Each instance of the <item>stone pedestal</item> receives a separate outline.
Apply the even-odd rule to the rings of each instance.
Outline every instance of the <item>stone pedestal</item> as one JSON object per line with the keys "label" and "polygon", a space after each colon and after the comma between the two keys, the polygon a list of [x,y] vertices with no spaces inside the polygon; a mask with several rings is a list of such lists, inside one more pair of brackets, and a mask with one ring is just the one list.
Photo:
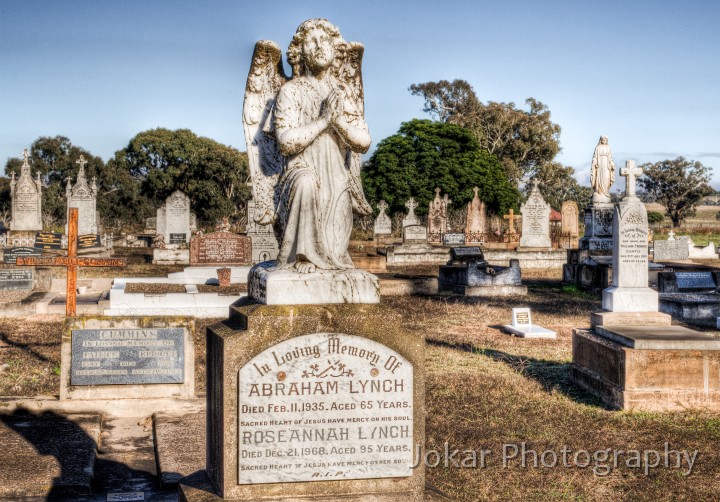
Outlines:
{"label": "stone pedestal", "polygon": [[579,244],[580,249],[586,249],[592,251],[603,251],[610,252],[612,248],[612,227],[614,208],[614,204],[610,203],[591,203],[584,211],[585,233]]}
{"label": "stone pedestal", "polygon": [[455,264],[451,265],[441,266],[439,270],[438,287],[440,291],[449,291],[469,296],[493,297],[498,296],[527,295],[527,286],[522,285],[519,261],[511,258],[509,267],[488,266],[486,262],[479,263],[473,262],[460,265]]}
{"label": "stone pedestal", "polygon": [[573,330],[573,361],[570,375],[574,382],[602,400],[606,405],[614,409],[657,412],[676,411],[700,407],[720,412],[720,339],[671,324],[670,316],[659,313],[623,313],[604,312],[593,315],[594,330]]}
{"label": "stone pedestal", "polygon": [[379,282],[377,277],[361,269],[335,270],[330,271],[318,270],[313,273],[300,273],[291,268],[285,269],[275,269],[275,262],[264,262],[253,267],[249,273],[248,282],[248,288],[249,296],[269,305],[296,304],[376,303],[380,303],[379,288]]}
{"label": "stone pedestal", "polygon": [[264,305],[248,298],[231,307],[230,319],[207,328],[208,445],[207,475],[186,478],[180,482],[180,500],[267,500],[420,501],[425,497],[424,468],[410,469],[415,450],[424,446],[424,337],[403,330],[400,315],[384,306],[363,304],[321,305]]}

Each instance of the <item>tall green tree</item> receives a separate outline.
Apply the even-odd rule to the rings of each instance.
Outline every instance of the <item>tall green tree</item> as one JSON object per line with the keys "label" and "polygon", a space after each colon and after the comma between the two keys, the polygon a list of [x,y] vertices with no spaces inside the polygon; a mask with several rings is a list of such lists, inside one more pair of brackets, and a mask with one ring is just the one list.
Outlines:
{"label": "tall green tree", "polygon": [[524,190],[526,197],[532,188],[532,182],[536,179],[539,183],[539,188],[545,200],[555,209],[559,211],[562,207],[562,203],[569,200],[577,203],[581,211],[584,208],[590,203],[593,193],[592,188],[580,185],[575,178],[575,169],[570,166],[566,166],[558,162],[549,162],[539,167],[531,178],[529,183],[525,186]]}
{"label": "tall green tree", "polygon": [[192,210],[196,213],[201,222],[213,223],[222,218],[227,217],[236,220],[242,217],[249,195],[247,154],[208,138],[198,136],[188,129],[171,130],[159,128],[139,133],[131,139],[127,147],[115,153],[114,158],[107,164],[129,173],[141,182],[141,192],[151,203],[152,207],[159,207],[174,190],[181,190],[190,197]]}
{"label": "tall green tree", "polygon": [[499,161],[481,147],[471,132],[455,124],[416,119],[402,124],[398,133],[382,140],[362,171],[363,188],[369,200],[376,202],[383,199],[390,205],[390,214],[407,211],[404,203],[413,196],[418,203],[418,214],[427,213],[429,201],[435,197],[434,191],[437,186],[452,199],[454,207],[461,207],[473,198],[473,186],[479,187],[479,195],[490,211],[503,212],[511,207],[518,208],[520,194],[509,182]]}
{"label": "tall green tree", "polygon": [[500,160],[505,168],[507,175],[515,186],[527,181],[539,167],[553,160],[556,154],[560,151],[559,140],[561,130],[560,126],[552,122],[550,112],[546,105],[532,98],[525,100],[528,110],[517,108],[514,103],[493,102],[489,101],[485,104],[478,99],[471,85],[464,80],[429,82],[411,85],[410,90],[413,95],[421,96],[425,99],[424,110],[440,121],[456,124],[469,129],[474,133],[481,146]]}
{"label": "tall green tree", "polygon": [[666,213],[671,219],[674,227],[679,227],[684,219],[695,215],[696,207],[705,196],[713,192],[709,185],[711,174],[711,168],[704,166],[701,162],[688,160],[681,156],[673,160],[665,160],[654,163],[648,163],[641,165],[644,175],[638,179],[638,186],[644,193],[640,195],[646,202],[656,202],[665,207]]}

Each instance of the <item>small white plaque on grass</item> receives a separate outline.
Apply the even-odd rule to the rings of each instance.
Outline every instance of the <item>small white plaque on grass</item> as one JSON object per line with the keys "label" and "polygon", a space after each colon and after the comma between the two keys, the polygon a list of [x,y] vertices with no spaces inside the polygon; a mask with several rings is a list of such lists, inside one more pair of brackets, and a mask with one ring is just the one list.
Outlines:
{"label": "small white plaque on grass", "polygon": [[556,338],[556,332],[533,324],[532,323],[531,313],[529,308],[512,308],[512,325],[505,325],[504,327],[505,331],[520,337],[529,338]]}

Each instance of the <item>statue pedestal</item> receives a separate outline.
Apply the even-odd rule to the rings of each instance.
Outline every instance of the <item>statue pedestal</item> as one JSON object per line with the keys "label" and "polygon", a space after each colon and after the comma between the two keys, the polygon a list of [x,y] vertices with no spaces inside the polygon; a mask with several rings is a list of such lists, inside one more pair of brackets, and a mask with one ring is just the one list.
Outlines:
{"label": "statue pedestal", "polygon": [[360,269],[336,270],[318,270],[312,273],[303,274],[291,269],[274,269],[276,262],[264,262],[253,267],[248,275],[248,295],[267,305],[305,304],[304,305],[363,303],[380,303],[379,281],[376,276]]}
{"label": "statue pedestal", "polygon": [[580,241],[580,249],[595,251],[606,251],[610,252],[612,248],[612,226],[614,207],[614,203],[594,203],[585,208],[584,214],[585,228],[585,235]]}

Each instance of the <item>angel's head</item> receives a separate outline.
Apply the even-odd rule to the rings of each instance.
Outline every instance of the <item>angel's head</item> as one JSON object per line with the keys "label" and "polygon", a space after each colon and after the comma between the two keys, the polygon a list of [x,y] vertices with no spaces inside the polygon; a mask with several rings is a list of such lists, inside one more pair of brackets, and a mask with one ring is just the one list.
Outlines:
{"label": "angel's head", "polygon": [[313,73],[324,70],[331,66],[339,55],[344,52],[346,43],[340,34],[339,29],[325,19],[318,18],[305,21],[298,28],[291,42],[287,52],[287,59],[293,70],[293,75],[304,75],[308,70]]}

